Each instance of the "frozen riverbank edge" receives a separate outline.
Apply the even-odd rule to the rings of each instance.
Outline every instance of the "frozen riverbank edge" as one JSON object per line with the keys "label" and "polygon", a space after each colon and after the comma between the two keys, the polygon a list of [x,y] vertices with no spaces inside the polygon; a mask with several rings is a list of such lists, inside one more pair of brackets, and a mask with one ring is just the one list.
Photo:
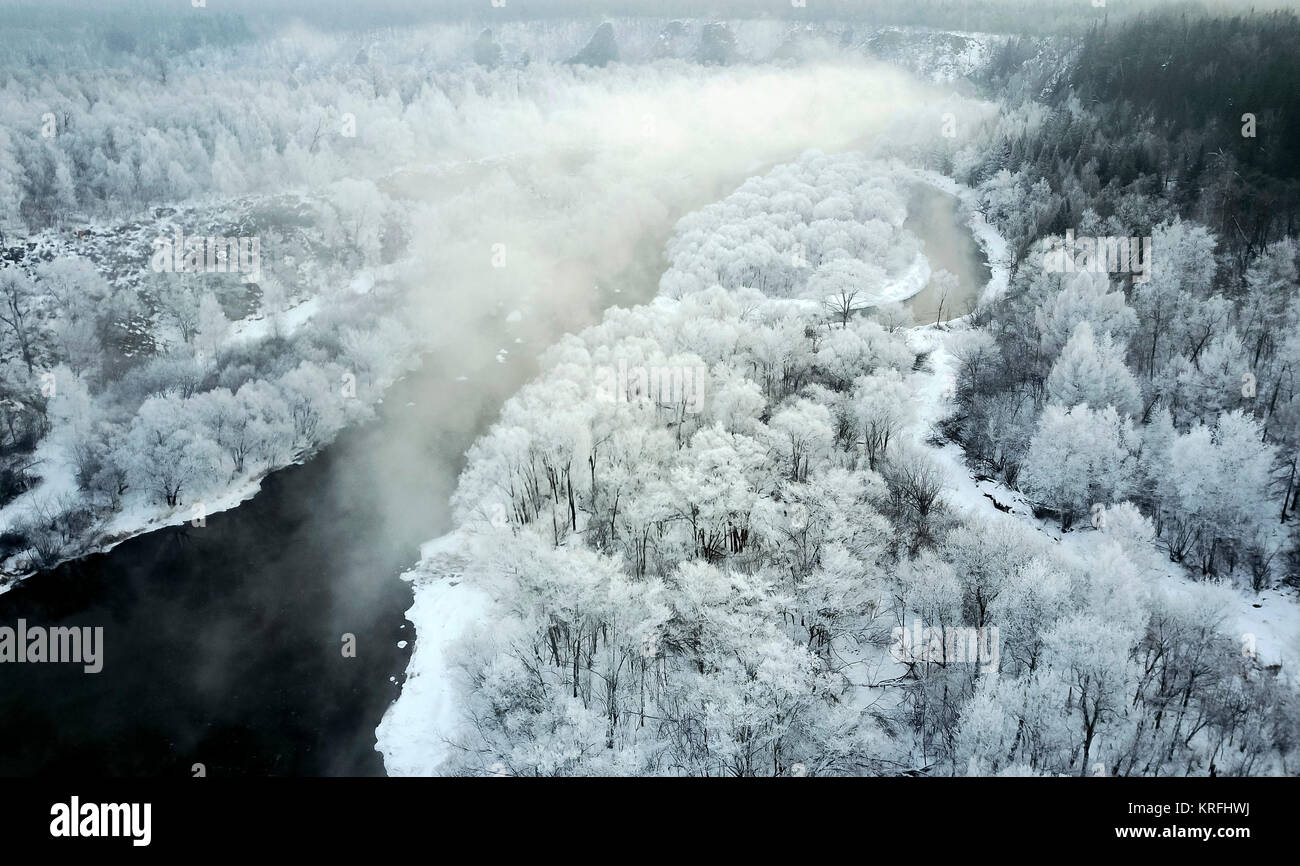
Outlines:
{"label": "frozen riverbank edge", "polygon": [[[312,448],[266,466],[237,475],[193,501],[168,507],[151,500],[137,500],[90,529],[78,543],[76,552],[43,569],[13,566],[23,558],[16,554],[0,564],[0,596],[42,572],[89,556],[106,553],[125,542],[158,530],[188,524],[200,529],[208,517],[233,509],[258,495],[263,480],[273,473],[306,463],[346,431],[371,421],[387,390],[421,365],[421,353],[417,350],[393,359],[392,365],[378,375],[357,415]],[[46,500],[77,489],[72,460],[63,441],[47,436],[40,444],[35,454],[52,469],[40,485],[14,499],[0,511],[0,529],[20,520],[27,508],[40,497]],[[298,329],[306,325],[320,309],[321,296],[313,294],[276,317],[281,335],[290,336]],[[271,320],[261,317],[233,322],[225,345],[266,337],[272,326]],[[363,280],[374,281],[374,272],[366,271],[355,274],[353,284]]]}

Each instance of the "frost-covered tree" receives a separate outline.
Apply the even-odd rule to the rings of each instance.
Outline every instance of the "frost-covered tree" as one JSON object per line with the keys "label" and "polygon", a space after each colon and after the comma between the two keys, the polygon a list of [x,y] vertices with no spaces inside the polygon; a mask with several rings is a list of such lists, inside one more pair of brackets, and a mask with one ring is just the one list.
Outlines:
{"label": "frost-covered tree", "polygon": [[1165,538],[1172,558],[1179,562],[1190,553],[1197,556],[1202,573],[1214,573],[1221,558],[1231,570],[1252,535],[1252,528],[1269,507],[1271,472],[1275,456],[1274,446],[1262,441],[1259,422],[1239,410],[1221,415],[1212,428],[1199,423],[1169,444],[1162,501],[1166,529]]}
{"label": "frost-covered tree", "polygon": [[184,400],[173,396],[158,396],[147,399],[132,421],[125,445],[125,453],[120,452],[116,459],[125,466],[132,487],[149,491],[157,500],[174,507],[183,503],[185,498],[200,495],[215,481],[222,470],[223,458],[219,446],[205,435],[205,431],[190,414],[191,408]]}
{"label": "frost-covered tree", "polygon": [[820,457],[832,444],[834,435],[829,411],[823,406],[806,399],[799,400],[776,413],[768,426],[770,446],[784,465],[790,480],[797,482],[806,480],[812,461]]}
{"label": "frost-covered tree", "polygon": [[40,315],[38,310],[39,294],[36,284],[18,267],[0,267],[0,323],[3,327],[2,333],[8,338],[10,351],[17,351],[29,374],[34,371],[40,344]]}
{"label": "frost-covered tree", "polygon": [[914,419],[912,395],[899,372],[890,368],[856,379],[850,400],[858,439],[867,458],[869,467],[874,471],[889,455],[891,442],[895,444],[901,433]]}
{"label": "frost-covered tree", "polygon": [[1068,528],[1077,515],[1088,512],[1093,504],[1116,502],[1126,497],[1133,481],[1136,444],[1131,422],[1122,419],[1114,408],[1095,409],[1083,404],[1067,409],[1050,403],[1044,410],[1026,456],[1021,478],[1022,488],[1058,513],[1062,529]]}
{"label": "frost-covered tree", "polygon": [[1080,615],[1058,624],[1045,638],[1048,649],[1041,677],[1058,692],[1066,691],[1065,720],[1070,737],[1071,752],[1079,754],[1076,772],[1079,776],[1096,775],[1093,765],[1095,743],[1106,738],[1122,719],[1131,702],[1130,693],[1139,673],[1129,657],[1129,649],[1136,641],[1136,636],[1098,616]]}
{"label": "frost-covered tree", "polygon": [[1091,325],[1085,320],[1080,323],[1062,350],[1048,377],[1046,385],[1047,397],[1049,401],[1068,407],[1083,403],[1098,408],[1113,406],[1123,415],[1137,416],[1141,409],[1140,391],[1137,381],[1127,367],[1119,350],[1105,336],[1099,341],[1095,339]]}
{"label": "frost-covered tree", "polygon": [[[1062,349],[1081,323],[1088,323],[1096,337],[1108,337],[1123,351],[1138,325],[1136,313],[1126,304],[1123,292],[1112,290],[1106,275],[1087,272],[1074,274],[1062,281],[1063,287],[1034,312],[1035,323],[1040,333],[1044,352],[1050,357],[1055,356]],[[1044,271],[1042,275],[1045,280],[1055,276]]]}
{"label": "frost-covered tree", "polygon": [[230,330],[230,324],[214,294],[206,291],[200,298],[195,321],[195,346],[210,358],[214,358],[223,346]]}

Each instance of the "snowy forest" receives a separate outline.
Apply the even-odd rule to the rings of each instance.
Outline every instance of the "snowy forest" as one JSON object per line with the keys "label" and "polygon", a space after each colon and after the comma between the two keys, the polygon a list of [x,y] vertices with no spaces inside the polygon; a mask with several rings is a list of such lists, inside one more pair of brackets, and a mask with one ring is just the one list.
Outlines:
{"label": "snowy forest", "polygon": [[[432,412],[425,430],[376,447],[374,488],[407,474],[452,491],[419,526],[423,547],[409,552],[409,659],[397,699],[367,732],[391,776],[1292,776],[1300,763],[1300,197],[1300,17],[1280,4],[809,0],[759,14],[747,2],[531,3],[297,3],[136,4],[147,15],[10,1],[0,33],[0,595],[169,525],[199,536],[212,516],[243,507],[275,472],[321,460],[338,438],[385,423],[398,382],[443,407],[470,389],[493,395],[453,437]],[[452,451],[436,465],[410,455]]]}

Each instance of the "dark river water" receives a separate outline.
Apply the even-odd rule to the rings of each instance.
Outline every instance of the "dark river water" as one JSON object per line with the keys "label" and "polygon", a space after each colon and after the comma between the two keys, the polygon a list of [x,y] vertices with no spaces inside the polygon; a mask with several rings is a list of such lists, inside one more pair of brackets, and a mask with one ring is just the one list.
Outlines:
{"label": "dark river water", "polygon": [[[529,324],[527,341],[517,346],[510,339],[455,341],[390,390],[374,421],[347,432],[306,464],[274,472],[254,498],[227,512],[207,516],[206,526],[162,529],[40,575],[0,596],[0,625],[103,627],[103,670],[92,675],[71,664],[5,664],[0,667],[0,776],[187,776],[201,763],[207,776],[384,775],[381,755],[374,750],[376,725],[400,688],[415,635],[403,615],[411,602],[410,587],[397,576],[419,559],[418,545],[450,529],[448,502],[469,444],[494,420],[503,401],[535,373],[537,352],[564,332],[586,325],[604,306],[642,301],[655,290],[665,236],[646,236],[627,269],[606,284],[623,286],[618,296],[599,289],[583,313],[553,313]],[[935,267],[952,269],[962,280],[962,297],[951,299],[943,317],[964,314],[987,275],[978,251],[954,215],[952,197],[920,187],[908,228],[922,236]],[[918,322],[935,315],[924,293],[914,301]],[[343,657],[343,634],[355,635],[356,656]],[[495,357],[499,345],[511,345],[504,364]]]}

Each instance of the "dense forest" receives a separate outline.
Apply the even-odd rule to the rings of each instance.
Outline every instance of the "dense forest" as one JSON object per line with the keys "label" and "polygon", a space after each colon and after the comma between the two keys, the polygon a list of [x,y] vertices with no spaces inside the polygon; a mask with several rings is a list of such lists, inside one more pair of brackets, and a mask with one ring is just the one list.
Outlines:
{"label": "dense forest", "polygon": [[[1141,17],[1117,27],[1096,27],[1074,49],[1068,76],[1055,71],[1056,60],[1024,60],[1036,47],[1013,40],[989,68],[988,85],[1029,106],[1041,95],[1041,110],[1027,126],[999,137],[968,179],[983,190],[987,212],[1011,241],[1015,256],[1011,293],[975,315],[992,340],[965,359],[960,411],[951,427],[975,462],[1041,496],[1067,526],[1092,503],[1131,495],[1157,522],[1172,558],[1180,562],[1193,555],[1204,573],[1218,573],[1249,561],[1261,573],[1283,561],[1294,544],[1285,540],[1297,494],[1295,471],[1299,424],[1295,222],[1297,213],[1296,58],[1285,46],[1300,36],[1295,15],[1279,14],[1231,19],[1191,19],[1180,16]],[[1044,405],[1082,402],[1118,408],[1119,438],[1134,437],[1115,454],[1132,457],[1132,474],[1109,489],[1094,477],[1064,497],[1035,446],[1059,437],[1061,418],[1049,434]],[[1067,274],[1042,267],[1040,240],[1068,231],[1091,237],[1152,238],[1151,273]],[[1195,493],[1170,490],[1171,460],[1202,462],[1201,437],[1235,461],[1262,460],[1253,485],[1233,484]],[[1211,506],[1205,496],[1230,489],[1255,503]],[[1231,506],[1274,519],[1226,517]],[[1296,580],[1294,556],[1285,572]]]}

